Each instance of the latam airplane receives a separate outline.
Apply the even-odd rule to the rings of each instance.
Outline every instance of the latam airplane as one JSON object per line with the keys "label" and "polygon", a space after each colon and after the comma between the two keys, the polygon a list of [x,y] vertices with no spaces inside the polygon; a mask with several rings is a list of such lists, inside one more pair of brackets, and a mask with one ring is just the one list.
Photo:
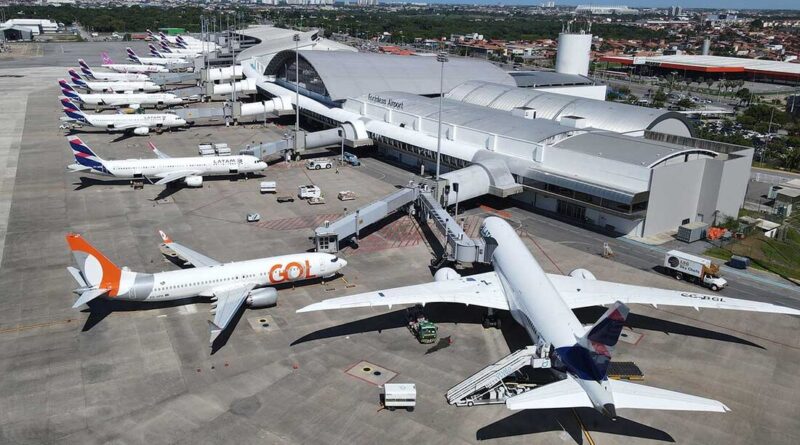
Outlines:
{"label": "latam airplane", "polygon": [[[506,399],[506,407],[513,410],[590,407],[615,420],[617,408],[678,410],[724,412],[730,410],[719,401],[608,378],[607,372],[613,348],[617,343],[629,310],[625,303],[711,308],[800,315],[798,310],[770,304],[730,298],[599,281],[586,269],[577,269],[568,276],[546,274],[512,227],[499,217],[488,217],[479,230],[488,246],[495,246],[491,259],[495,271],[463,277],[448,267],[437,271],[434,282],[329,299],[304,307],[296,312],[304,312],[344,308],[436,303],[459,303],[509,311],[514,320],[523,326],[535,344],[541,339],[552,345],[550,356],[556,374],[562,379]],[[593,327],[587,330],[573,313],[573,309],[599,305],[612,305]]]}
{"label": "latam airplane", "polygon": [[172,68],[190,67],[192,63],[184,59],[170,59],[159,57],[140,57],[129,47],[125,49],[129,59],[130,60],[137,63],[148,65],[159,65],[167,67],[167,69]]}
{"label": "latam airplane", "polygon": [[60,100],[64,108],[63,112],[67,115],[61,120],[83,126],[88,126],[102,128],[108,131],[129,131],[136,135],[147,135],[153,129],[160,133],[164,128],[170,128],[186,126],[187,122],[182,118],[172,113],[134,114],[87,114],[83,112],[68,98],[64,98]]}
{"label": "latam airplane", "polygon": [[161,52],[152,44],[149,44],[150,54],[151,56],[174,60],[183,61],[187,61],[193,58],[198,55],[196,53],[188,54],[167,53]]}
{"label": "latam airplane", "polygon": [[78,267],[67,267],[68,271],[79,286],[74,292],[79,296],[72,308],[77,308],[101,297],[113,300],[148,302],[159,302],[197,297],[211,298],[214,320],[209,322],[211,344],[228,325],[244,304],[253,309],[274,306],[277,302],[277,285],[333,276],[347,265],[347,261],[325,253],[304,253],[225,263],[220,262],[173,241],[163,232],[159,232],[163,241],[162,248],[194,267],[179,270],[154,273],[141,273],[118,267],[80,235],[71,233],[65,237]]}
{"label": "latam airplane", "polygon": [[96,72],[89,67],[83,59],[78,59],[79,66],[81,67],[81,71],[89,80],[110,81],[149,81],[150,79],[148,75],[140,73],[122,72]]}
{"label": "latam airplane", "polygon": [[164,55],[180,55],[183,57],[195,57],[204,53],[203,49],[197,48],[179,48],[181,47],[172,48],[162,41],[160,44],[161,50],[160,48],[159,52]]}
{"label": "latam airplane", "polygon": [[138,62],[134,64],[116,64],[105,51],[101,54],[103,62],[101,66],[116,72],[123,73],[167,73],[170,71],[165,67],[160,65],[142,64]]}
{"label": "latam airplane", "polygon": [[89,91],[104,91],[127,92],[152,92],[161,91],[161,87],[150,81],[89,81],[84,79],[74,70],[70,69],[68,72],[74,85],[85,89]]}
{"label": "latam airplane", "polygon": [[248,155],[197,157],[171,157],[158,150],[154,144],[148,143],[151,149],[158,158],[148,159],[104,160],[95,154],[80,138],[75,137],[68,140],[76,162],[68,166],[69,171],[80,173],[86,173],[113,177],[119,179],[147,179],[151,182],[158,185],[173,183],[180,181],[191,187],[202,187],[204,176],[235,176],[261,172],[267,168],[267,163],[253,156]]}
{"label": "latam airplane", "polygon": [[151,31],[147,29],[147,33],[151,41],[156,41],[160,43],[171,45],[184,49],[193,49],[202,48],[208,51],[213,51],[217,49],[217,43],[205,41],[189,36],[168,36],[161,32],[156,35]]}
{"label": "latam airplane", "polygon": [[127,107],[138,109],[144,105],[160,107],[166,106],[177,105],[183,103],[183,99],[172,93],[89,93],[87,94],[78,92],[64,80],[59,80],[59,84],[63,95],[71,100],[82,104],[94,106]]}

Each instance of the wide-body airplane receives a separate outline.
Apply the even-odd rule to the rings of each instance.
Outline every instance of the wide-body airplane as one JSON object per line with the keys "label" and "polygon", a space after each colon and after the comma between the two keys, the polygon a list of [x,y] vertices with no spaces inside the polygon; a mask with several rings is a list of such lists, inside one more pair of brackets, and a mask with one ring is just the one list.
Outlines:
{"label": "wide-body airplane", "polygon": [[154,92],[161,91],[161,87],[150,81],[92,81],[83,79],[82,76],[75,71],[71,69],[68,72],[71,78],[71,82],[76,86],[80,87],[88,91],[98,91],[102,92],[106,91],[123,92]]}
{"label": "wide-body airplane", "polygon": [[77,59],[82,72],[89,80],[108,81],[150,81],[148,74],[127,72],[105,72],[95,71],[90,68],[83,59]]}
{"label": "wide-body airplane", "polygon": [[133,64],[120,64],[116,63],[109,57],[107,53],[103,52],[101,55],[103,61],[101,66],[110,70],[122,73],[167,73],[170,71],[166,67],[161,65],[143,64],[138,62]]}
{"label": "wide-body airplane", "polygon": [[137,135],[147,135],[152,128],[159,132],[166,128],[182,127],[188,125],[184,119],[174,114],[168,113],[161,113],[143,114],[139,113],[129,114],[88,114],[83,112],[68,98],[62,98],[61,102],[64,108],[63,110],[66,115],[62,120],[80,126],[90,126],[104,129],[108,131],[116,131],[131,132]]}
{"label": "wide-body airplane", "polygon": [[201,157],[170,157],[157,149],[153,143],[148,144],[157,157],[149,159],[105,160],[95,154],[80,138],[75,137],[68,140],[73,153],[76,163],[67,167],[71,172],[94,174],[104,176],[109,176],[119,179],[147,179],[156,184],[167,184],[180,181],[191,187],[202,187],[204,176],[231,176],[246,175],[263,171],[267,168],[267,163],[253,156],[247,155]]}
{"label": "wide-body airplane", "polygon": [[[770,304],[716,296],[599,281],[586,269],[576,269],[569,276],[546,274],[511,226],[499,217],[489,217],[484,221],[480,232],[488,247],[495,246],[490,258],[495,271],[461,278],[452,268],[438,271],[434,282],[329,299],[301,308],[298,312],[346,308],[435,303],[459,303],[509,311],[514,320],[523,326],[535,344],[542,339],[552,346],[550,357],[561,379],[507,399],[505,404],[511,410],[586,407],[591,407],[614,419],[618,408],[706,411],[726,412],[730,410],[719,401],[608,378],[607,371],[613,348],[617,342],[628,313],[627,303],[727,309],[800,315],[798,310]],[[595,325],[587,330],[573,313],[573,309],[598,305],[612,305]]]}
{"label": "wide-body airplane", "polygon": [[346,265],[347,261],[325,253],[304,253],[225,263],[220,262],[172,241],[166,234],[160,232],[166,250],[194,267],[179,270],[154,273],[141,273],[120,268],[78,234],[67,234],[66,239],[78,267],[68,267],[68,271],[79,286],[74,292],[79,295],[72,308],[76,308],[98,298],[113,300],[148,302],[160,302],[197,297],[211,297],[214,320],[209,322],[211,344],[228,325],[243,304],[247,304],[251,308],[261,308],[275,305],[277,301],[277,290],[274,286],[286,283],[333,276]]}
{"label": "wide-body airplane", "polygon": [[184,100],[172,93],[115,93],[111,92],[105,93],[79,93],[70,85],[65,80],[60,80],[59,83],[63,95],[73,101],[87,105],[117,107],[128,107],[137,109],[144,105],[161,107],[181,104]]}

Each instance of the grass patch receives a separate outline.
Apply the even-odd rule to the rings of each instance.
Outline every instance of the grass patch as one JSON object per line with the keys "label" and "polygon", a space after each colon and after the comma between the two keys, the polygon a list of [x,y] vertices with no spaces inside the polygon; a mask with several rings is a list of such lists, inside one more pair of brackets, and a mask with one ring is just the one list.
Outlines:
{"label": "grass patch", "polygon": [[791,229],[787,229],[786,241],[767,238],[760,235],[747,237],[743,240],[734,242],[724,247],[713,247],[705,252],[706,255],[726,261],[733,255],[748,257],[751,261],[751,267],[775,273],[787,278],[800,279],[800,233]]}

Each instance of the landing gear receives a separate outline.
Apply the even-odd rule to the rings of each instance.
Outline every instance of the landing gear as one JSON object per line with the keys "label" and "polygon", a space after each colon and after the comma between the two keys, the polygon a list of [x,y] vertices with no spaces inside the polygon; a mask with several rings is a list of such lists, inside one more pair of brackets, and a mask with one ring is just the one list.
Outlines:
{"label": "landing gear", "polygon": [[486,329],[494,327],[494,328],[499,329],[501,328],[501,321],[499,317],[495,314],[494,310],[490,308],[487,312],[487,315],[484,316],[482,322],[482,326]]}

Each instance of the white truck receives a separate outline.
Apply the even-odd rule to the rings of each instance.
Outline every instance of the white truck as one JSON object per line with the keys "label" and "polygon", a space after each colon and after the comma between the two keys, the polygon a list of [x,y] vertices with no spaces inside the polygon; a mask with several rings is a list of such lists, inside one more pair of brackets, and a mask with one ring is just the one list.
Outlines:
{"label": "white truck", "polygon": [[306,168],[310,170],[329,169],[333,167],[333,163],[330,159],[326,158],[318,158],[314,159],[311,159],[306,162]]}
{"label": "white truck", "polygon": [[397,408],[403,408],[410,412],[414,410],[416,403],[416,388],[415,384],[405,383],[398,383],[394,384],[390,383],[386,383],[384,386],[384,396],[383,404],[388,410],[393,411]]}
{"label": "white truck", "polygon": [[665,254],[663,267],[678,280],[687,280],[704,286],[714,291],[718,291],[727,285],[727,281],[719,275],[719,266],[711,261],[707,259],[676,250],[671,250]]}

